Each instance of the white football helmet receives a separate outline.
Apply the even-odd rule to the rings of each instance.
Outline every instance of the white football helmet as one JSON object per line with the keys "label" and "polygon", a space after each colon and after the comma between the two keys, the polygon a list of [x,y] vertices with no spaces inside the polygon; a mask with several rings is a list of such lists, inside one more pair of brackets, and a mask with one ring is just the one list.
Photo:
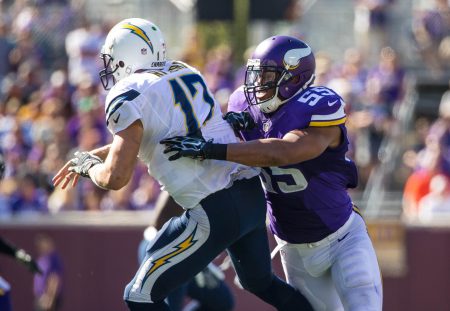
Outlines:
{"label": "white football helmet", "polygon": [[122,21],[115,25],[110,31],[107,36],[101,51],[101,57],[104,63],[104,69],[99,72],[101,82],[106,90],[110,89],[109,82],[112,79],[113,84],[122,79],[139,70],[154,69],[161,69],[165,66],[166,56],[166,47],[164,38],[162,33],[156,25],[149,21],[139,18],[130,18]]}

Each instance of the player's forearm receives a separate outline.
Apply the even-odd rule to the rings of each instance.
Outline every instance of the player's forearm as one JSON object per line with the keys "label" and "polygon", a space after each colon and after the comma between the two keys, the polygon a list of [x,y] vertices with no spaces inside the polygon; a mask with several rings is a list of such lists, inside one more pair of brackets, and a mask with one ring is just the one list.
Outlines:
{"label": "player's forearm", "polygon": [[274,139],[273,138],[250,141],[243,143],[229,144],[227,148],[227,160],[251,166],[263,167],[276,166],[282,166],[302,162],[313,158],[317,155],[313,150],[309,150],[306,148],[299,148],[299,146],[294,146],[292,142],[287,141],[280,139]]}
{"label": "player's forearm", "polygon": [[229,144],[227,148],[227,160],[251,166],[269,167],[272,166],[282,166],[295,164],[313,159],[319,156],[330,146],[337,146],[340,142],[340,131],[339,127],[330,127],[328,128],[310,128],[307,130],[294,130],[284,135],[283,139],[275,138],[270,138],[257,140],[236,144]]}
{"label": "player's forearm", "polygon": [[[114,136],[113,142],[109,147],[108,154],[103,163],[95,165],[89,169],[89,176],[96,185],[102,188],[112,190],[118,190],[124,187],[129,181],[133,173],[136,162],[142,136],[142,127],[140,123],[135,122],[132,126]],[[101,151],[106,152],[106,148]]]}
{"label": "player's forearm", "polygon": [[128,182],[130,178],[129,176],[120,174],[108,165],[106,164],[100,164],[92,167],[89,171],[89,175],[91,179],[95,184],[101,188],[108,190],[118,190],[124,187]]}
{"label": "player's forearm", "polygon": [[60,284],[60,278],[56,273],[52,273],[48,278],[47,284],[46,293],[52,304],[52,306],[55,302],[57,296],[59,284]]}
{"label": "player's forearm", "polygon": [[103,146],[93,150],[89,151],[92,154],[97,156],[103,160],[104,162],[109,152],[111,145],[112,144],[108,144],[108,145]]}
{"label": "player's forearm", "polygon": [[29,268],[33,273],[37,273],[36,272],[40,273],[40,269],[37,264],[33,259],[30,254],[29,254],[23,249],[19,248],[12,244],[2,238],[0,238],[0,253],[2,253],[11,257],[15,258],[19,263],[23,264]]}

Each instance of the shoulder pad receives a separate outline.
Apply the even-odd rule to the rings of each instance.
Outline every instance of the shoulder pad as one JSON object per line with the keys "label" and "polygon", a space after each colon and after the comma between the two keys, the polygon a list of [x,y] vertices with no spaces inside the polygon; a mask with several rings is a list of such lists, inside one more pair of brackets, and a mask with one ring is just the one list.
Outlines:
{"label": "shoulder pad", "polygon": [[310,116],[309,126],[316,126],[320,127],[337,125],[345,123],[346,119],[346,115],[344,110],[345,104],[341,97],[332,90],[325,87],[311,87],[302,92],[298,98],[297,101],[302,104]]}
{"label": "shoulder pad", "polygon": [[141,94],[137,91],[133,89],[129,89],[127,90],[123,90],[120,92],[114,92],[115,96],[110,94],[114,94],[111,92],[109,93],[106,100],[105,110],[106,120],[107,125],[109,124],[109,120],[114,113],[126,102],[129,102],[133,100],[138,96]]}

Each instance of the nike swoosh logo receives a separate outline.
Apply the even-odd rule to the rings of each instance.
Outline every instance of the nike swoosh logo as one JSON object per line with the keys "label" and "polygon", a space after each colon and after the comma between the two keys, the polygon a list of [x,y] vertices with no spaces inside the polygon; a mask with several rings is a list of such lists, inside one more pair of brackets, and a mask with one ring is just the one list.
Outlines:
{"label": "nike swoosh logo", "polygon": [[337,103],[339,101],[337,100],[336,100],[332,102],[328,102],[328,106],[330,106],[330,107]]}
{"label": "nike swoosh logo", "polygon": [[116,123],[117,124],[121,115],[119,114],[116,119],[113,119],[114,123]]}
{"label": "nike swoosh logo", "polygon": [[346,238],[349,234],[349,232],[347,232],[342,238],[338,238],[337,241],[340,242]]}

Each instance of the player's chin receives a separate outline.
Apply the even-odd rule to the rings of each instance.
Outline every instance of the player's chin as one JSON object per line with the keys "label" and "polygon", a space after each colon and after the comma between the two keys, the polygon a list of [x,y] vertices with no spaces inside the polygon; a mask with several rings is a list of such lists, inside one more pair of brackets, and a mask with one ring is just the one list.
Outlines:
{"label": "player's chin", "polygon": [[257,92],[256,94],[256,98],[258,102],[263,102],[270,99],[272,96],[273,95],[267,92]]}

